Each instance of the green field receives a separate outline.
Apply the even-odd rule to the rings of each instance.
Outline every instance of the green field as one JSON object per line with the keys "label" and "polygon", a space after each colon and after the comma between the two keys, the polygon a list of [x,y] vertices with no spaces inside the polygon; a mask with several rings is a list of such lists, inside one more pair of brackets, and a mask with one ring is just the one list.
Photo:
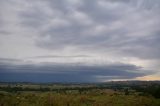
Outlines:
{"label": "green field", "polygon": [[125,86],[124,89],[116,89],[118,90],[112,89],[97,87],[92,86],[94,85],[36,85],[24,85],[9,85],[9,87],[6,83],[6,85],[1,85],[0,92],[0,106],[160,106],[160,98],[156,98],[153,96],[149,94],[142,93],[130,88],[127,91]]}
{"label": "green field", "polygon": [[152,97],[141,96],[135,95],[128,95],[113,93],[114,94],[108,93],[89,92],[85,94],[70,93],[66,94],[62,93],[44,92],[21,92],[19,93],[1,93],[0,96],[0,106],[160,106],[160,99],[156,99]]}

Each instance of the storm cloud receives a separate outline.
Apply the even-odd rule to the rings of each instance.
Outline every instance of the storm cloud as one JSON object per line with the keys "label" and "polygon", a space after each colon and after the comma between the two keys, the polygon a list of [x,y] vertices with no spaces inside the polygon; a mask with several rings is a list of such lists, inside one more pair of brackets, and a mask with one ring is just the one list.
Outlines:
{"label": "storm cloud", "polygon": [[[105,80],[109,80],[110,78],[115,79],[129,79],[146,75],[152,73],[148,71],[148,73],[143,73],[147,70],[143,70],[142,67],[134,66],[136,65],[118,63],[114,64],[102,65],[92,65],[80,64],[70,63],[66,64],[58,63],[47,63],[31,64],[27,63],[19,64],[13,64],[13,62],[10,62],[6,59],[8,62],[2,62],[2,60],[1,59],[0,68],[0,80],[3,81],[31,81],[33,78],[34,80],[32,81],[38,82],[63,82],[101,82]],[[49,80],[46,80],[46,76],[47,78]],[[3,61],[5,61],[4,58]],[[24,78],[25,76],[26,78],[26,79]],[[41,79],[38,78],[42,77],[41,78]]]}
{"label": "storm cloud", "polygon": [[[8,80],[13,77],[18,80],[15,76],[18,75],[20,80],[26,80],[22,76],[28,73],[26,79],[30,76],[33,77],[29,80],[53,81],[73,81],[71,80],[80,81],[103,81],[115,79],[128,79],[128,80],[149,75],[158,75],[160,78],[160,43],[159,45],[160,37],[160,0],[44,0],[22,0],[24,1],[18,0],[14,1],[10,0],[0,0],[0,68],[1,76],[0,80],[2,81]],[[42,80],[41,77],[45,75]],[[38,76],[35,78],[32,76]]]}

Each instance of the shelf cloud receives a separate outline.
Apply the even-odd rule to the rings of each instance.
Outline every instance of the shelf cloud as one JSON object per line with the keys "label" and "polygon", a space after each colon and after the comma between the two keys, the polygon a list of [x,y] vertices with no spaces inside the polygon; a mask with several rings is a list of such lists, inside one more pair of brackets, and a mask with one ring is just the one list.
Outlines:
{"label": "shelf cloud", "polygon": [[160,44],[159,46],[160,38],[160,1],[158,0],[83,0],[35,0],[37,1],[29,0],[19,0],[15,1],[5,0],[1,0],[0,3],[0,81],[36,81],[53,82],[60,81],[95,82],[119,79],[134,80],[140,77],[144,77],[148,75],[158,75],[160,78]]}

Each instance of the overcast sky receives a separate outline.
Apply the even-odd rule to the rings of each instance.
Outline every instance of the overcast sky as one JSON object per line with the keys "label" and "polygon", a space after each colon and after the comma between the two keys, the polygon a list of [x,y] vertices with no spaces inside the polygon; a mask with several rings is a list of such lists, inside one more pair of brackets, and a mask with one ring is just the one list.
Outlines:
{"label": "overcast sky", "polygon": [[160,80],[160,0],[0,0],[0,81],[18,81],[51,82],[102,82],[114,80]]}

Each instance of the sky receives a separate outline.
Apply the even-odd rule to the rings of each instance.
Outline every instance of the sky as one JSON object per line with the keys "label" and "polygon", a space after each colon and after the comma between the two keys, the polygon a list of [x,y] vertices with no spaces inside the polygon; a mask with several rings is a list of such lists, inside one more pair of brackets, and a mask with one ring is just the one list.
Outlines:
{"label": "sky", "polygon": [[15,82],[13,81],[32,82],[101,82],[123,80],[160,80],[160,0],[0,0],[0,81],[8,81]]}

